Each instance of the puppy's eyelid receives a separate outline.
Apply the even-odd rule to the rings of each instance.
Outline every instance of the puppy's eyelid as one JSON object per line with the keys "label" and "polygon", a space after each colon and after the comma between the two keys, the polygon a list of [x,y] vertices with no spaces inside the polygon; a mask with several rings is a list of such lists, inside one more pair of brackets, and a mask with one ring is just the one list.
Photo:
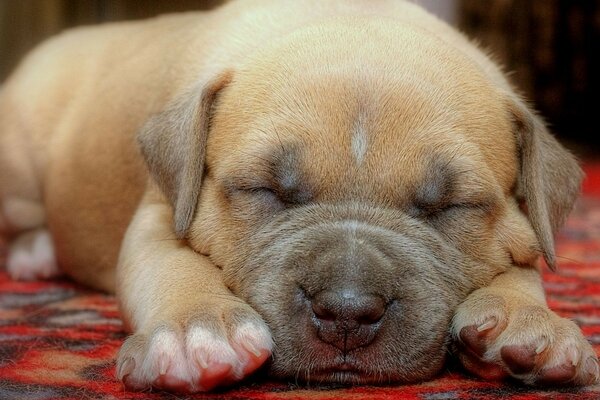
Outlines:
{"label": "puppy's eyelid", "polygon": [[255,196],[267,196],[272,199],[278,201],[282,205],[286,207],[292,207],[303,203],[302,201],[292,194],[286,193],[278,189],[268,186],[242,186],[236,188],[236,191],[249,194]]}
{"label": "puppy's eyelid", "polygon": [[278,198],[281,197],[277,190],[273,188],[268,186],[256,185],[239,185],[234,188],[234,192],[243,193],[254,195],[269,194],[274,196]]}
{"label": "puppy's eyelid", "polygon": [[265,186],[257,186],[259,187],[254,187],[242,188],[238,190],[251,192],[253,193],[268,192],[275,194],[277,194],[275,190],[275,189]]}
{"label": "puppy's eyelid", "polygon": [[310,190],[307,186],[301,183],[293,185],[283,185],[280,179],[267,174],[259,175],[247,176],[242,174],[231,176],[222,180],[221,184],[227,197],[235,197],[236,195],[257,196],[264,196],[269,195],[286,207],[290,207],[307,204],[313,201],[314,197],[314,192]]}

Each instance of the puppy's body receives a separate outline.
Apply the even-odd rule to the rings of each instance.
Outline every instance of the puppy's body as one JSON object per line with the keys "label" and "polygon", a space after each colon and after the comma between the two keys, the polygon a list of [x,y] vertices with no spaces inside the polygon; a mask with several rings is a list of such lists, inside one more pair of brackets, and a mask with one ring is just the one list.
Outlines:
{"label": "puppy's body", "polygon": [[[453,335],[468,335],[470,327],[486,325],[495,332],[485,337],[488,352],[475,360],[467,351],[461,358],[467,368],[478,371],[480,362],[514,376],[501,350],[514,345],[521,351],[540,337],[552,336],[554,346],[523,379],[532,382],[545,379],[577,353],[576,368],[563,380],[585,383],[597,378],[592,351],[575,328],[546,309],[534,264],[540,247],[553,263],[552,234],[569,211],[579,180],[577,166],[518,99],[495,64],[451,28],[414,5],[399,1],[255,1],[233,2],[212,12],[167,16],[145,21],[74,30],[52,40],[33,52],[2,89],[0,97],[0,228],[15,240],[12,253],[33,247],[31,262],[12,262],[13,274],[29,277],[55,273],[44,227],[50,230],[60,268],[82,282],[109,291],[117,289],[126,322],[136,333],[125,344],[119,358],[119,377],[134,389],[150,385],[201,391],[248,374],[265,360],[271,350],[271,337],[261,317],[268,323],[279,350],[272,370],[278,375],[328,380],[367,382],[422,379],[434,375],[444,358],[447,327],[455,307],[468,298],[454,318]],[[315,305],[323,293],[339,295],[341,288],[360,304],[368,293],[370,306],[385,298],[385,317],[364,324],[341,349],[336,337],[341,326],[328,324]],[[508,317],[522,318],[519,306],[535,307],[542,323],[521,336],[510,333]],[[327,357],[314,361],[311,348],[295,344],[307,342]],[[530,211],[527,217],[517,205],[524,198]],[[45,267],[24,273],[23,264]],[[308,323],[307,334],[295,332]],[[371,365],[380,356],[384,366]],[[547,186],[548,175],[557,185]]]}
{"label": "puppy's body", "polygon": [[[44,44],[33,53],[2,89],[2,149],[8,149],[2,163],[6,172],[0,185],[5,205],[4,217],[9,226],[17,230],[22,226],[38,225],[44,219],[37,209],[24,211],[24,217],[11,210],[11,203],[43,201],[49,226],[55,239],[57,255],[62,268],[87,284],[109,291],[114,290],[114,268],[124,232],[139,201],[146,181],[146,169],[137,149],[135,135],[149,116],[162,110],[169,99],[182,90],[212,76],[217,71],[236,68],[253,52],[295,30],[333,17],[348,19],[341,25],[364,24],[364,19],[381,17],[398,25],[401,36],[410,37],[415,29],[435,32],[434,40],[448,43],[473,57],[476,63],[494,83],[508,88],[502,76],[488,59],[472,49],[463,38],[441,22],[414,6],[400,2],[315,2],[309,3],[247,1],[206,13],[166,16],[151,20],[72,30]],[[405,47],[399,57],[413,59],[436,74],[435,66],[415,48],[422,43],[420,38]],[[515,163],[501,162],[495,167],[498,172]],[[379,49],[371,48],[385,58],[387,49]],[[331,45],[331,55],[334,60],[339,49]],[[505,179],[510,180],[515,171],[505,171]],[[348,51],[361,43],[349,43]]]}
{"label": "puppy's body", "polygon": [[[114,291],[114,270],[124,232],[139,201],[146,182],[146,170],[137,148],[135,134],[151,113],[161,110],[168,98],[207,69],[207,49],[212,41],[207,40],[206,21],[213,20],[202,13],[188,16],[162,17],[151,21],[78,29],[66,33],[46,43],[36,50],[2,89],[2,149],[7,149],[3,165],[9,173],[3,174],[2,195],[6,207],[16,201],[44,201],[48,224],[54,236],[61,267],[87,284],[109,291]],[[16,214],[6,210],[5,217],[12,228],[18,230],[23,223]],[[186,62],[186,54],[194,59]]]}

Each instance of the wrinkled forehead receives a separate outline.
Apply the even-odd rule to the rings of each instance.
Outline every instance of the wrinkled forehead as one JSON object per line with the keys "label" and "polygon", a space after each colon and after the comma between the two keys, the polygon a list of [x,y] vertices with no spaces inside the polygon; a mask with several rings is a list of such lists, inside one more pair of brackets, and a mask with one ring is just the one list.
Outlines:
{"label": "wrinkled forehead", "polygon": [[429,37],[418,37],[410,30],[400,45],[385,36],[366,44],[360,35],[353,39],[351,31],[341,38],[331,33],[327,41],[314,39],[314,32],[307,33],[299,47],[290,42],[276,51],[262,55],[260,60],[237,72],[230,87],[225,90],[218,104],[209,141],[208,163],[225,173],[232,173],[231,169],[266,168],[265,161],[278,166],[277,171],[292,170],[297,175],[320,178],[311,185],[323,193],[349,195],[342,190],[386,190],[384,184],[406,189],[413,186],[432,169],[471,171],[472,177],[509,191],[515,179],[517,153],[511,120],[502,94],[476,65],[458,52],[453,52]]}
{"label": "wrinkled forehead", "polygon": [[209,152],[209,164],[212,152],[222,159],[211,161],[224,175],[253,170],[275,176],[291,185],[295,182],[310,182],[311,189],[326,196],[363,196],[365,191],[388,193],[396,199],[409,189],[417,187],[424,178],[437,182],[478,182],[483,186],[496,186],[505,191],[510,190],[515,178],[516,153],[511,124],[503,103],[491,89],[467,85],[451,89],[414,76],[339,73],[303,75],[301,80],[291,76],[285,85],[280,83],[276,90],[258,101],[250,102],[238,101],[235,114],[225,115],[215,127],[218,131],[211,145],[225,147],[227,151]]}

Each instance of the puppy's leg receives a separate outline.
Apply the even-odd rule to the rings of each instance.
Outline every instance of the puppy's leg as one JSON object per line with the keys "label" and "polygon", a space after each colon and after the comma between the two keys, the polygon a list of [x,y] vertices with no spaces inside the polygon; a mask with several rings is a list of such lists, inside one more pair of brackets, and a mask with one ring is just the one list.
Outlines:
{"label": "puppy's leg", "polygon": [[[5,259],[7,271],[14,280],[24,280],[47,279],[59,275],[60,271],[57,264],[51,235],[45,227],[46,220],[44,207],[39,201],[16,197],[8,197],[1,202],[0,219],[0,236],[6,237],[2,240],[5,250],[6,258],[0,254],[0,258]],[[4,252],[0,248],[0,253]]]}
{"label": "puppy's leg", "polygon": [[0,201],[0,219],[1,224],[0,236],[4,236],[0,241],[0,263],[5,259],[7,271],[13,279],[22,280],[47,279],[60,274],[56,259],[51,235],[45,227],[45,212],[42,204],[37,201],[13,197]]}
{"label": "puppy's leg", "polygon": [[21,118],[20,110],[10,98],[4,87],[0,91],[0,267],[6,266],[9,273],[14,279],[26,279],[49,278],[59,273],[54,254],[53,242],[46,227],[46,214],[42,200],[40,174],[36,172],[36,166],[46,148],[31,138],[30,120]]}
{"label": "puppy's leg", "polygon": [[59,274],[52,239],[46,227],[46,213],[43,204],[39,199],[38,186],[30,165],[26,165],[26,157],[19,163],[11,161],[9,157],[0,157],[0,165],[2,169],[0,181],[3,185],[0,195],[0,262],[6,265],[7,271],[13,279],[24,280],[30,280],[42,278],[50,278]]}
{"label": "puppy's leg", "polygon": [[47,279],[56,276],[60,273],[56,260],[52,240],[50,234],[46,228],[39,228],[34,230],[20,234],[11,244],[8,251],[7,264],[7,270],[11,277],[16,280],[24,280]]}
{"label": "puppy's leg", "polygon": [[124,343],[118,355],[117,375],[128,387],[139,390],[151,387],[190,392],[202,391],[240,380],[264,363],[271,353],[272,341],[269,330],[259,315],[247,304],[233,295],[223,283],[220,270],[206,257],[195,252],[184,243],[176,239],[172,229],[172,210],[160,196],[148,191],[128,230],[121,252],[117,273],[117,292],[125,321],[134,332]]}
{"label": "puppy's leg", "polygon": [[560,317],[549,309],[545,300],[539,272],[535,268],[511,267],[507,272],[498,276],[489,287],[482,288],[472,293],[458,308],[453,320],[451,329],[460,360],[469,371],[485,379],[497,379],[511,376],[529,384],[569,384],[580,385],[598,382],[599,376],[598,360],[591,346],[583,336],[578,326],[570,320]]}

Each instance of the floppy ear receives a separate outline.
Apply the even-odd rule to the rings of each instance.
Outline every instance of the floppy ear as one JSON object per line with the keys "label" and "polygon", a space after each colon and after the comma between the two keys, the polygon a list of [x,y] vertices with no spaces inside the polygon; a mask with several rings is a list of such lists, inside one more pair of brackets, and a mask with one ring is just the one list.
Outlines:
{"label": "floppy ear", "polygon": [[524,200],[529,219],[533,227],[545,259],[549,267],[554,270],[556,266],[554,243],[554,235],[564,223],[574,204],[580,190],[583,174],[576,160],[548,131],[543,121],[536,115],[518,98],[510,102],[516,128],[517,143],[520,155],[521,168],[517,184],[517,197]]}
{"label": "floppy ear", "polygon": [[225,72],[200,87],[195,87],[170,103],[164,111],[151,117],[142,128],[137,137],[144,158],[152,176],[171,204],[174,211],[174,230],[178,238],[185,237],[194,215],[200,191],[205,157],[205,147],[207,141],[212,107],[219,91],[231,81],[231,72]]}

